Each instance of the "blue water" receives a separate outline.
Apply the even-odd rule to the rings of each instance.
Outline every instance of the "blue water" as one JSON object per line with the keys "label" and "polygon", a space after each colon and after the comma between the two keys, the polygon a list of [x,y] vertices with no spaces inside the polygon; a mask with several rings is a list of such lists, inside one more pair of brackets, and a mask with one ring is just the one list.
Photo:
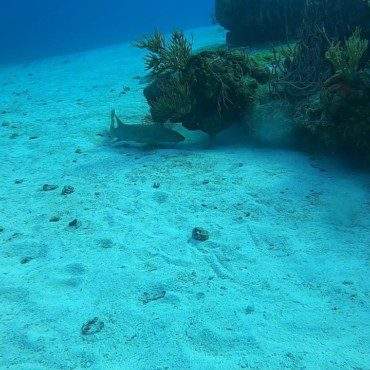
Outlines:
{"label": "blue water", "polygon": [[212,18],[213,0],[193,0],[182,2],[167,0],[156,1],[144,0],[129,1],[125,0],[67,0],[63,1],[49,0],[1,0],[0,23],[0,38],[1,52],[0,63],[18,60],[38,58],[50,55],[55,55],[93,48],[132,39],[144,33],[149,32],[156,28],[166,31],[176,28],[189,28],[209,24]]}

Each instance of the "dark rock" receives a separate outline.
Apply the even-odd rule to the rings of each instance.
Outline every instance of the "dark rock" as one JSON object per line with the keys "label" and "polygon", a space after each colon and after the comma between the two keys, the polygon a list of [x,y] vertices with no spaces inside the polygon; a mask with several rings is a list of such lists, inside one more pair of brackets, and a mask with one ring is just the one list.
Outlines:
{"label": "dark rock", "polygon": [[215,17],[218,22],[229,31],[227,35],[227,43],[231,46],[245,46],[251,43],[282,40],[286,40],[287,36],[295,36],[299,27],[302,16],[305,0],[287,0],[283,1],[277,0],[216,0],[215,7]]}
{"label": "dark rock", "polygon": [[70,221],[68,225],[69,225],[69,227],[77,229],[78,228],[81,226],[81,222],[77,219],[73,219],[75,220]]}
{"label": "dark rock", "polygon": [[0,226],[0,233],[2,233],[5,229],[3,226]]}
{"label": "dark rock", "polygon": [[64,186],[61,193],[64,196],[69,195],[73,193],[74,193],[75,190],[73,186],[67,185],[68,186]]}
{"label": "dark rock", "polygon": [[154,190],[155,189],[158,189],[160,187],[160,183],[159,182],[155,182],[153,185]]}
{"label": "dark rock", "polygon": [[20,261],[21,264],[26,264],[30,262],[33,258],[34,257],[27,256],[25,257],[23,257]]}
{"label": "dark rock", "polygon": [[24,179],[17,179],[13,182],[16,184],[22,184],[24,181]]}
{"label": "dark rock", "polygon": [[104,322],[97,317],[94,318],[88,321],[84,324],[83,325],[81,329],[81,334],[85,336],[88,335],[93,335],[98,333],[101,332],[104,327]]}
{"label": "dark rock", "polygon": [[58,185],[48,184],[44,184],[42,188],[43,191],[53,191],[57,189],[58,187]]}
{"label": "dark rock", "polygon": [[193,229],[192,234],[192,238],[195,240],[203,242],[208,240],[209,238],[209,232],[203,228],[197,227]]}
{"label": "dark rock", "polygon": [[148,292],[144,292],[139,299],[143,304],[146,304],[152,301],[160,300],[161,299],[165,297],[166,293],[166,291],[162,290],[156,290],[158,291]]}

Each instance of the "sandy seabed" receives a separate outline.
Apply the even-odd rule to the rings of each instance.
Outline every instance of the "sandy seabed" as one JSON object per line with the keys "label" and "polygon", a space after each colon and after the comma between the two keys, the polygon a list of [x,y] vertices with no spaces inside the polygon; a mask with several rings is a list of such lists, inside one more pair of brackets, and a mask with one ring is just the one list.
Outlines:
{"label": "sandy seabed", "polygon": [[[370,369],[369,251],[370,243],[370,176],[348,168],[334,159],[317,158],[290,150],[234,145],[209,147],[185,143],[173,148],[147,150],[133,147],[111,147],[101,134],[109,126],[109,111],[114,106],[126,122],[140,122],[148,113],[141,77],[145,75],[142,52],[126,44],[93,51],[1,68],[0,76],[0,369],[281,369]],[[223,41],[224,35],[217,27],[193,30],[197,47]],[[193,227],[202,227],[210,233],[207,241],[197,242],[191,238]]]}

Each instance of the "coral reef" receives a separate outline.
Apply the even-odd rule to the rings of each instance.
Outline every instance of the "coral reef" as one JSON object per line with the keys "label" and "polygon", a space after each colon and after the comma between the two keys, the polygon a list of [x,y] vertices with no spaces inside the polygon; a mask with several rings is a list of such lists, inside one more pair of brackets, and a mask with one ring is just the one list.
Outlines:
{"label": "coral reef", "polygon": [[323,82],[322,87],[296,105],[296,115],[302,128],[301,135],[309,134],[312,142],[323,144],[334,151],[344,151],[359,155],[366,162],[370,163],[370,65],[368,57],[364,59],[368,46],[368,40],[361,38],[358,28],[344,43],[332,43],[325,54],[326,58],[332,67],[332,75]]}
{"label": "coral reef", "polygon": [[370,163],[370,138],[369,51],[367,39],[370,35],[370,10],[366,1],[360,0],[311,0],[307,1],[304,8],[302,25],[297,34],[297,41],[274,54],[273,67],[273,76],[271,82],[273,96],[290,104],[292,115],[296,122],[296,138],[304,145],[329,148],[333,151],[343,151],[356,154]]}
{"label": "coral reef", "polygon": [[146,64],[152,75],[152,81],[143,92],[151,108],[151,114],[154,122],[181,122],[183,126],[191,130],[200,130],[211,135],[214,135],[225,129],[241,118],[253,103],[259,82],[266,82],[269,76],[268,71],[244,52],[221,50],[212,50],[193,53],[189,43],[181,32],[177,31],[172,34],[168,45],[162,35],[158,33],[139,42],[137,46],[150,50]]}
{"label": "coral reef", "polygon": [[[370,161],[370,69],[368,40],[370,36],[370,9],[368,0],[216,0],[216,15],[219,22],[230,31],[228,36],[229,44],[245,45],[251,42],[286,40],[291,36],[293,41],[284,45],[247,54],[244,49],[216,48],[193,52],[191,44],[181,31],[175,31],[168,41],[159,31],[136,44],[149,52],[145,63],[152,79],[143,92],[149,104],[153,122],[178,122],[190,130],[200,130],[210,135],[215,135],[236,122],[243,122],[251,135],[259,131],[256,116],[270,107],[282,106],[289,123],[289,132],[295,131],[298,142],[332,149],[355,153]],[[266,133],[267,125],[262,131]]]}
{"label": "coral reef", "polygon": [[278,94],[283,95],[289,99],[303,99],[318,91],[326,80],[332,75],[332,67],[326,56],[329,47],[331,47],[330,53],[338,42],[342,42],[361,26],[362,33],[367,39],[370,35],[370,9],[363,0],[307,0],[304,8],[302,25],[297,34],[297,40],[295,44],[286,48],[284,52],[280,53],[281,59],[276,61],[275,88]]}
{"label": "coral reef", "polygon": [[326,59],[330,61],[334,69],[336,76],[341,75],[345,80],[350,81],[355,78],[360,66],[361,61],[365,54],[367,50],[368,46],[368,40],[362,39],[360,34],[360,30],[357,28],[352,36],[346,40],[345,44],[342,48],[341,42],[332,43],[330,47],[325,54]]}

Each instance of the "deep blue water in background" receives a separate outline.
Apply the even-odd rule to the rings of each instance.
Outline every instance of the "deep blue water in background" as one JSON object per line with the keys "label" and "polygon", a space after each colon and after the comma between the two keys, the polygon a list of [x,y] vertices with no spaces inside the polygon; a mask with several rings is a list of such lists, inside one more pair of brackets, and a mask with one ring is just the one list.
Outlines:
{"label": "deep blue water in background", "polygon": [[156,28],[167,31],[177,27],[185,29],[212,23],[213,0],[188,0],[184,1],[168,0],[52,0],[0,0],[0,63],[26,60],[94,48],[136,38],[144,33],[149,32]]}

